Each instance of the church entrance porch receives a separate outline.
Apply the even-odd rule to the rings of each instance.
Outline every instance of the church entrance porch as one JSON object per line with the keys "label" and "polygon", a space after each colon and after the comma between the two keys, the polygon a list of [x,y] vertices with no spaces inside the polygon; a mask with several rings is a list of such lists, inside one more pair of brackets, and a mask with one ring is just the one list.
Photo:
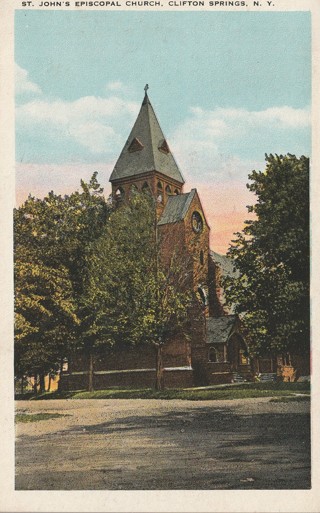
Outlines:
{"label": "church entrance porch", "polygon": [[237,315],[226,315],[224,316],[207,318],[206,325],[206,341],[203,347],[193,348],[193,366],[195,370],[195,382],[199,385],[207,385],[229,383],[240,380],[252,380],[252,373],[250,363],[248,356],[248,348],[240,329],[240,323]]}

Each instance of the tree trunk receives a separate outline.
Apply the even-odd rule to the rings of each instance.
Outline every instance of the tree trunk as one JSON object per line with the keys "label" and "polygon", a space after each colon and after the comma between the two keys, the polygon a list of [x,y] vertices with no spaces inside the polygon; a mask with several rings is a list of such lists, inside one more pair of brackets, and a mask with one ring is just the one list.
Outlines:
{"label": "tree trunk", "polygon": [[51,386],[51,382],[52,378],[50,374],[49,373],[48,383],[47,392],[50,392]]}
{"label": "tree trunk", "polygon": [[89,362],[88,381],[88,390],[89,392],[93,392],[94,391],[93,382],[94,366],[93,355],[94,354],[90,353],[89,358]]}
{"label": "tree trunk", "polygon": [[39,375],[40,387],[40,393],[45,393],[45,377],[44,373],[42,373]]}
{"label": "tree trunk", "polygon": [[33,389],[35,395],[37,395],[38,391],[37,386],[37,374],[34,374],[34,378]]}
{"label": "tree trunk", "polygon": [[156,390],[161,391],[159,390],[163,390],[164,386],[163,369],[163,356],[162,352],[163,346],[164,345],[160,344],[156,346]]}
{"label": "tree trunk", "polygon": [[21,379],[21,395],[23,395],[24,391],[24,376],[22,376]]}

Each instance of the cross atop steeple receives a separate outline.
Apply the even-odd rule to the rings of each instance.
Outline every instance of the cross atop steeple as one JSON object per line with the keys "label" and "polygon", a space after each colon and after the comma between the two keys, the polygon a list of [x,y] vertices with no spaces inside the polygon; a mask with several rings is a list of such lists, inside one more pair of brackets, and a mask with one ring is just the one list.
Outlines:
{"label": "cross atop steeple", "polygon": [[143,104],[150,103],[150,102],[147,91],[148,91],[149,87],[149,86],[147,83],[144,88],[145,94],[143,101]]}

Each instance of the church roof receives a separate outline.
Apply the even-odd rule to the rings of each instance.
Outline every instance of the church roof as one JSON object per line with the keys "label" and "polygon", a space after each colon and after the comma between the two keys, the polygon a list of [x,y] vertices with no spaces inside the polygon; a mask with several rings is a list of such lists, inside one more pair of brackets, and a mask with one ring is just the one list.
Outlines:
{"label": "church roof", "polygon": [[237,315],[228,315],[215,318],[210,316],[207,320],[207,344],[219,344],[221,343],[226,344],[234,328],[236,322],[238,318]]}
{"label": "church roof", "polygon": [[162,225],[174,223],[178,222],[184,219],[185,216],[196,193],[196,189],[192,189],[189,193],[182,194],[169,196],[165,207],[161,217],[157,225]]}
{"label": "church roof", "polygon": [[224,276],[237,277],[239,276],[239,272],[234,269],[234,261],[230,258],[225,255],[222,255],[210,250],[210,255],[213,261],[217,264],[218,264]]}
{"label": "church roof", "polygon": [[138,175],[152,171],[157,171],[183,184],[184,180],[173,156],[170,150],[146,92],[139,114],[110,177],[111,182],[121,179]]}

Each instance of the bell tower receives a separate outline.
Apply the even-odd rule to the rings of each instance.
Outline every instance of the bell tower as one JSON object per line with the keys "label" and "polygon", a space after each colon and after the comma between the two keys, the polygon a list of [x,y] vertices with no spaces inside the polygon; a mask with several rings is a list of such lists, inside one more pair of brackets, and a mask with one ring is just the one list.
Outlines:
{"label": "bell tower", "polygon": [[148,96],[148,85],[146,85],[144,98],[137,118],[110,177],[110,181],[112,185],[112,197],[117,204],[129,199],[131,193],[135,190],[151,194],[156,201],[158,217],[162,214],[169,197],[173,195],[180,195],[183,191],[184,180],[160,126]]}

